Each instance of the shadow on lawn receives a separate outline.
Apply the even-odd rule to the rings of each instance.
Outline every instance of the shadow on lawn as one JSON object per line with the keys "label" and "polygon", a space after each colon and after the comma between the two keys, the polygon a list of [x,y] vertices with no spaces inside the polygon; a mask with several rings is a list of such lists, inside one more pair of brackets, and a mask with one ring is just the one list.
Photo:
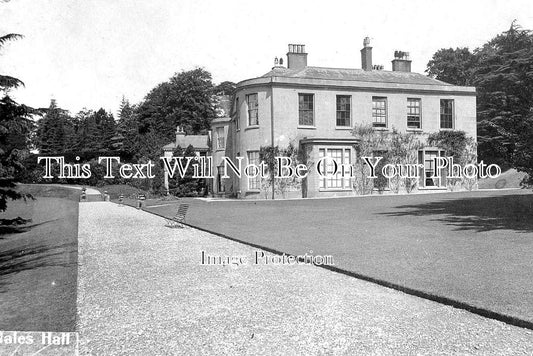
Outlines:
{"label": "shadow on lawn", "polygon": [[76,243],[70,243],[55,246],[37,245],[24,247],[24,248],[19,247],[12,249],[0,252],[0,293],[5,292],[4,288],[7,283],[5,278],[22,271],[51,266],[60,266],[67,267],[71,264],[65,262],[63,257],[66,251],[76,247]]}
{"label": "shadow on lawn", "polygon": [[[60,219],[53,219],[51,220],[50,220],[39,223],[29,225],[27,224],[24,225],[20,224],[0,224],[0,239],[7,237],[6,235],[22,233],[26,232],[38,226],[42,225],[59,220]],[[31,222],[30,218],[27,222]],[[19,219],[21,218],[16,218]],[[15,220],[17,219],[12,219]]]}
{"label": "shadow on lawn", "polygon": [[401,211],[379,213],[388,216],[427,216],[431,215],[437,217],[433,221],[438,221],[450,225],[456,226],[458,230],[474,230],[479,232],[504,229],[508,229],[526,233],[533,232],[533,195],[528,195],[519,194],[515,195],[511,195],[488,197],[453,199],[443,200],[422,204],[397,206],[396,209],[401,209]]}

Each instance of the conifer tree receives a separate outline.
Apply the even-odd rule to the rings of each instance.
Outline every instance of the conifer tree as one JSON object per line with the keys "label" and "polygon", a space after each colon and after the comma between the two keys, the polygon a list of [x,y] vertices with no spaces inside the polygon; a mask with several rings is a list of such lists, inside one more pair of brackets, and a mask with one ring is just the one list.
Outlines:
{"label": "conifer tree", "polygon": [[[15,189],[16,185],[16,181],[15,177],[24,169],[23,161],[28,154],[30,143],[30,134],[33,127],[33,122],[30,116],[35,113],[35,110],[27,106],[18,103],[11,99],[8,94],[10,89],[23,85],[22,81],[8,75],[0,75],[0,182],[0,211],[5,211],[7,207],[7,200],[25,199],[32,196],[21,193]],[[9,41],[21,38],[23,36],[16,34],[9,34],[0,37],[0,48]]]}

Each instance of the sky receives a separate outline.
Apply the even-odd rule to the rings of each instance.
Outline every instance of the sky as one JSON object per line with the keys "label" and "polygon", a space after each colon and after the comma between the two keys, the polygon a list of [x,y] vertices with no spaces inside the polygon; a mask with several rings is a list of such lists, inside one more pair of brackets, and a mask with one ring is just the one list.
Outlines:
{"label": "sky", "polygon": [[18,77],[26,86],[10,93],[19,102],[34,107],[47,107],[53,97],[62,108],[74,114],[83,108],[107,110],[116,113],[123,95],[132,103],[139,103],[151,89],[180,71],[202,67],[211,72],[215,84],[226,80],[235,82],[260,76],[270,70],[276,57],[286,57],[288,43],[306,44],[309,66],[361,68],[360,51],[365,36],[370,37],[373,50],[373,64],[383,64],[389,71],[395,50],[410,51],[413,71],[423,73],[433,54],[441,48],[467,47],[474,49],[510,27],[513,20],[526,29],[533,29],[533,0],[478,0],[348,1],[266,1],[144,0],[0,0],[0,34],[17,33],[24,35],[23,39],[11,42],[0,49],[0,73]]}

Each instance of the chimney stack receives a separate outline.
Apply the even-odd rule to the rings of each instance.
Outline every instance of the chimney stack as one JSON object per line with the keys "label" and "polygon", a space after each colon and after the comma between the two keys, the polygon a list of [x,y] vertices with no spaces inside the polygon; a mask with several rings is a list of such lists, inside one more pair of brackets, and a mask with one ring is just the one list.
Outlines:
{"label": "chimney stack", "polygon": [[365,37],[363,43],[364,47],[361,50],[361,57],[362,69],[366,71],[371,71],[372,69],[372,48],[370,45],[370,39],[369,37]]}
{"label": "chimney stack", "polygon": [[398,51],[394,51],[394,58],[392,61],[392,70],[395,71],[407,72],[411,72],[411,63],[410,56],[409,52]]}
{"label": "chimney stack", "polygon": [[185,131],[184,133],[183,127],[181,127],[178,125],[175,133],[176,137],[176,145],[177,145],[180,139],[180,136],[185,136]]}
{"label": "chimney stack", "polygon": [[287,61],[287,65],[288,69],[302,69],[307,67],[307,54],[305,51],[305,45],[299,44],[289,44],[288,46]]}

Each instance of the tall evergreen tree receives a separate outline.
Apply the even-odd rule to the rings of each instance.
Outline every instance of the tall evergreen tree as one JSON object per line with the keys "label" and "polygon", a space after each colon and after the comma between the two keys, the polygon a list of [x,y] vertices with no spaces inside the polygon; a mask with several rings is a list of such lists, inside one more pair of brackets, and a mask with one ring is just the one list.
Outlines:
{"label": "tall evergreen tree", "polygon": [[78,152],[91,152],[95,151],[94,145],[98,137],[98,129],[95,120],[94,115],[94,111],[85,108],[75,115],[75,121],[77,125],[76,135],[77,143],[75,147]]}
{"label": "tall evergreen tree", "polygon": [[[30,196],[21,193],[15,189],[16,185],[16,177],[24,168],[23,162],[28,153],[30,144],[30,134],[33,127],[33,122],[30,117],[36,111],[31,108],[16,102],[10,98],[8,94],[10,89],[23,85],[22,81],[16,78],[6,75],[0,75],[0,182],[0,211],[5,211],[7,207],[7,200],[25,199]],[[9,41],[23,37],[17,34],[9,34],[0,37],[0,48]]]}
{"label": "tall evergreen tree", "polygon": [[118,119],[116,127],[116,133],[112,140],[112,145],[114,149],[133,155],[136,138],[138,134],[138,126],[134,114],[135,108],[123,95],[117,115]]}
{"label": "tall evergreen tree", "polygon": [[39,128],[37,134],[37,146],[41,154],[46,155],[62,154],[67,151],[69,134],[72,134],[72,126],[67,111],[58,107],[55,99],[52,99],[49,107],[44,116],[39,122]]}
{"label": "tall evergreen tree", "polygon": [[522,132],[518,128],[522,127],[523,121],[529,120],[529,115],[533,107],[533,37],[530,31],[523,30],[513,22],[509,30],[495,37],[475,53],[479,58],[476,68],[474,84],[478,91],[478,132],[479,150],[481,157],[488,159],[504,165],[508,164],[512,166],[517,142]]}
{"label": "tall evergreen tree", "polygon": [[100,151],[108,151],[112,150],[112,139],[115,135],[115,122],[112,114],[107,112],[101,107],[95,114],[95,120],[98,130],[98,136],[96,142],[97,149]]}
{"label": "tall evergreen tree", "polygon": [[533,104],[533,34],[528,30],[524,30],[513,21],[508,31],[502,33],[471,53],[465,48],[439,50],[428,64],[427,73],[439,79],[457,85],[473,85],[477,88],[478,158],[487,162],[496,163],[504,167],[513,167],[525,170],[528,164],[533,164],[528,158],[531,154],[528,144],[531,135]]}

